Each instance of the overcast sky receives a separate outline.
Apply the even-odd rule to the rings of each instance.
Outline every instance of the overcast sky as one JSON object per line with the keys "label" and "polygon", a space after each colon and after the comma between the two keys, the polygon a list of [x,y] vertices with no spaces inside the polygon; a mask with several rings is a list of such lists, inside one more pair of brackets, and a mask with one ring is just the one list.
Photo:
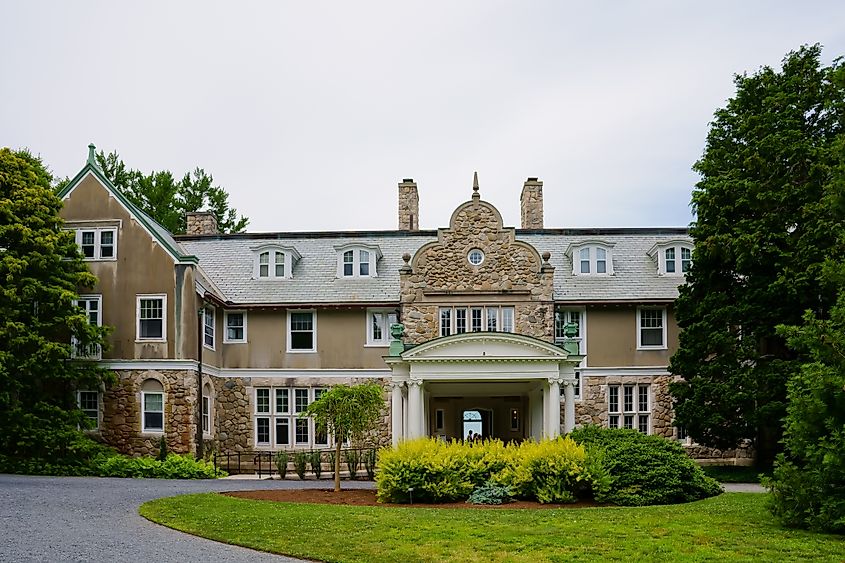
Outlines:
{"label": "overcast sky", "polygon": [[697,176],[690,169],[701,154],[712,113],[733,94],[733,74],[779,64],[785,53],[807,43],[823,43],[825,63],[845,53],[845,2],[408,2],[50,2],[0,0],[0,146],[27,147],[41,155],[57,176],[72,176],[84,165],[89,141],[106,151],[117,150],[128,166],[146,171],[168,169],[179,175],[199,165],[229,191],[231,204],[251,219],[250,231],[396,229],[398,181],[413,177],[419,185],[421,228],[446,226],[452,210],[471,195],[472,173],[478,170],[482,197],[498,207],[508,226],[519,226],[519,192],[527,176],[544,180],[545,224],[549,227],[685,226],[692,219],[688,201]]}

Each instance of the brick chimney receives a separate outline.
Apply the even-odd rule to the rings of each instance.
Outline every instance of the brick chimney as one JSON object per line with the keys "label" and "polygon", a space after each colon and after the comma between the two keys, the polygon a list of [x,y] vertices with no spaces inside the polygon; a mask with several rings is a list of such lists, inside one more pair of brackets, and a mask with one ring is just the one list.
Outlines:
{"label": "brick chimney", "polygon": [[542,190],[543,182],[534,177],[529,177],[524,184],[520,198],[521,208],[521,229],[543,229],[543,201]]}
{"label": "brick chimney", "polygon": [[419,231],[419,199],[417,185],[413,179],[404,179],[398,186],[398,229],[404,231]]}
{"label": "brick chimney", "polygon": [[219,230],[216,218],[212,212],[188,212],[186,220],[186,235],[214,235],[219,234]]}

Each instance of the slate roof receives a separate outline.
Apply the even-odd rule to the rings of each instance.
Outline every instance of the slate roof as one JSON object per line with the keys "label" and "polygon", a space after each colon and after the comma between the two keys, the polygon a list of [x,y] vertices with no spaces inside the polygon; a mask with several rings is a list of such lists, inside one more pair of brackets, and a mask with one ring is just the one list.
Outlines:
{"label": "slate roof", "polygon": [[[436,239],[436,231],[403,232],[382,231],[347,233],[280,233],[177,237],[179,245],[186,253],[197,256],[204,272],[223,294],[226,301],[241,305],[304,304],[399,303],[399,268],[403,265],[402,256],[405,252],[412,254],[422,245]],[[676,298],[683,278],[675,276],[658,276],[656,263],[647,253],[655,243],[688,238],[685,228],[665,229],[552,229],[525,231],[517,230],[516,238],[532,244],[541,254],[548,250],[551,254],[550,262],[555,268],[555,299],[563,302],[670,301]],[[612,250],[614,276],[573,276],[571,259],[564,254],[571,243],[597,239],[614,245]],[[295,248],[303,257],[294,265],[291,279],[254,279],[254,248],[269,242]],[[379,246],[384,257],[377,264],[377,278],[337,278],[337,247],[349,243]]]}

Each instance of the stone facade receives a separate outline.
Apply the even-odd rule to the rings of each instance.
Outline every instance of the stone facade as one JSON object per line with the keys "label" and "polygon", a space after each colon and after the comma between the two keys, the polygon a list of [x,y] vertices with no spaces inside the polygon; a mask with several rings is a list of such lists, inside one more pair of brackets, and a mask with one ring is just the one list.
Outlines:
{"label": "stone facade", "polygon": [[[117,371],[118,381],[106,389],[103,396],[103,410],[100,435],[104,441],[122,453],[130,455],[158,455],[160,437],[164,435],[169,451],[176,453],[190,453],[195,451],[196,419],[196,372],[189,370],[136,370],[124,371]],[[141,432],[141,386],[148,378],[158,381],[164,389],[164,434]]]}
{"label": "stone facade", "polygon": [[[439,229],[437,241],[421,247],[400,272],[400,298],[402,306],[402,321],[406,328],[407,343],[418,344],[438,336],[438,308],[443,305],[461,303],[455,300],[464,295],[479,304],[511,305],[515,307],[515,332],[551,341],[553,337],[554,305],[553,300],[553,267],[547,263],[548,253],[543,259],[534,247],[515,239],[515,230],[503,227],[501,216],[494,206],[481,200],[476,191],[471,201],[459,206],[452,216],[449,229]],[[475,248],[484,253],[483,262],[474,266],[468,260],[468,253]]]}
{"label": "stone facade", "polygon": [[398,229],[406,231],[415,231],[419,230],[419,198],[417,186],[413,179],[406,179],[399,183],[398,214]]}
{"label": "stone facade", "polygon": [[186,220],[186,235],[214,235],[219,234],[219,227],[215,216],[209,212],[188,212]]}
{"label": "stone facade", "polygon": [[521,225],[522,229],[541,229],[544,227],[543,214],[543,200],[542,189],[543,183],[536,178],[529,178],[525,183],[523,187],[520,199],[521,215]]}

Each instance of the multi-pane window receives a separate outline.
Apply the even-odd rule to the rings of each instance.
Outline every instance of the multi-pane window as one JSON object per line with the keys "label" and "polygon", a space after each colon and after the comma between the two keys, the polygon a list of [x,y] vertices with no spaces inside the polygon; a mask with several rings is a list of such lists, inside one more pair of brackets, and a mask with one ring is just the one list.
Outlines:
{"label": "multi-pane window", "polygon": [[611,251],[609,246],[583,246],[576,248],[577,252],[572,255],[573,261],[573,274],[578,275],[607,274],[612,274],[612,270]]}
{"label": "multi-pane window", "polygon": [[375,263],[378,258],[378,254],[373,250],[357,248],[353,249],[344,250],[339,254],[338,277],[375,277]]}
{"label": "multi-pane window", "polygon": [[213,350],[215,347],[215,312],[213,308],[209,307],[204,307],[204,313],[203,342],[205,346]]}
{"label": "multi-pane window", "polygon": [[261,279],[285,278],[290,276],[288,271],[290,258],[285,251],[279,250],[265,250],[258,253],[257,266],[257,277]]}
{"label": "multi-pane window", "polygon": [[[74,303],[84,311],[89,324],[96,326],[102,326],[102,296],[97,295],[91,296],[82,296]],[[101,358],[101,349],[99,344],[82,345],[75,337],[72,337],[72,352],[73,356],[78,358],[97,359]]]}
{"label": "multi-pane window", "polygon": [[142,431],[147,432],[163,432],[164,428],[164,393],[162,384],[155,380],[151,379],[146,381],[142,385],[141,399],[142,405]]}
{"label": "multi-pane window", "polygon": [[99,425],[99,394],[95,391],[78,391],[78,407],[86,416],[90,422],[88,429],[98,429]]}
{"label": "multi-pane window", "polygon": [[256,445],[279,448],[298,447],[328,447],[329,441],[326,432],[319,432],[313,419],[300,416],[307,410],[309,404],[319,398],[324,390],[320,388],[267,388],[255,388],[255,433]]}
{"label": "multi-pane window", "polygon": [[649,384],[617,384],[608,386],[608,427],[615,428],[635,429],[646,434],[650,433],[650,416],[651,412],[650,389]]}
{"label": "multi-pane window", "polygon": [[381,310],[373,309],[367,311],[367,345],[384,346],[388,345],[390,340],[390,325],[396,323],[398,318],[395,310]]}
{"label": "multi-pane window", "polygon": [[448,336],[452,334],[461,334],[467,332],[491,331],[506,332],[513,332],[514,312],[514,307],[486,306],[488,307],[442,307],[439,312],[440,328],[439,332],[440,336]]}
{"label": "multi-pane window", "polygon": [[204,434],[209,434],[210,430],[210,398],[204,395],[202,398],[202,429]]}
{"label": "multi-pane window", "polygon": [[681,247],[680,253],[681,255],[681,269],[682,273],[688,272],[691,266],[691,261],[692,249],[685,247]]}
{"label": "multi-pane window", "polygon": [[670,246],[662,245],[657,245],[657,248],[663,250],[657,254],[658,261],[659,273],[667,275],[681,275],[687,273],[691,267],[692,255],[692,247],[685,243],[676,243]]}
{"label": "multi-pane window", "polygon": [[138,320],[137,335],[138,340],[165,340],[165,307],[166,297],[162,295],[160,296],[138,296],[137,301],[137,316]]}
{"label": "multi-pane window", "polygon": [[638,317],[638,348],[666,348],[666,308],[639,308],[637,313]]}
{"label": "multi-pane window", "polygon": [[76,231],[76,241],[80,248],[83,258],[87,260],[114,260],[116,257],[116,240],[117,228],[99,228],[97,229],[80,229]]}
{"label": "multi-pane window", "polygon": [[291,311],[288,315],[288,351],[304,351],[311,352],[315,351],[316,338],[315,329],[315,311]]}
{"label": "multi-pane window", "polygon": [[[580,355],[586,355],[586,312],[585,308],[560,308],[555,310],[555,342],[560,343],[570,341],[578,343],[578,350]],[[576,370],[575,398],[581,398],[581,372]],[[576,329],[574,336],[567,338],[565,333],[565,329],[568,324],[574,325]],[[585,365],[586,359],[582,359],[580,365],[581,368]]]}
{"label": "multi-pane window", "polygon": [[225,319],[225,335],[224,342],[231,343],[239,343],[246,342],[246,313],[241,311],[238,312],[226,311],[224,315]]}

